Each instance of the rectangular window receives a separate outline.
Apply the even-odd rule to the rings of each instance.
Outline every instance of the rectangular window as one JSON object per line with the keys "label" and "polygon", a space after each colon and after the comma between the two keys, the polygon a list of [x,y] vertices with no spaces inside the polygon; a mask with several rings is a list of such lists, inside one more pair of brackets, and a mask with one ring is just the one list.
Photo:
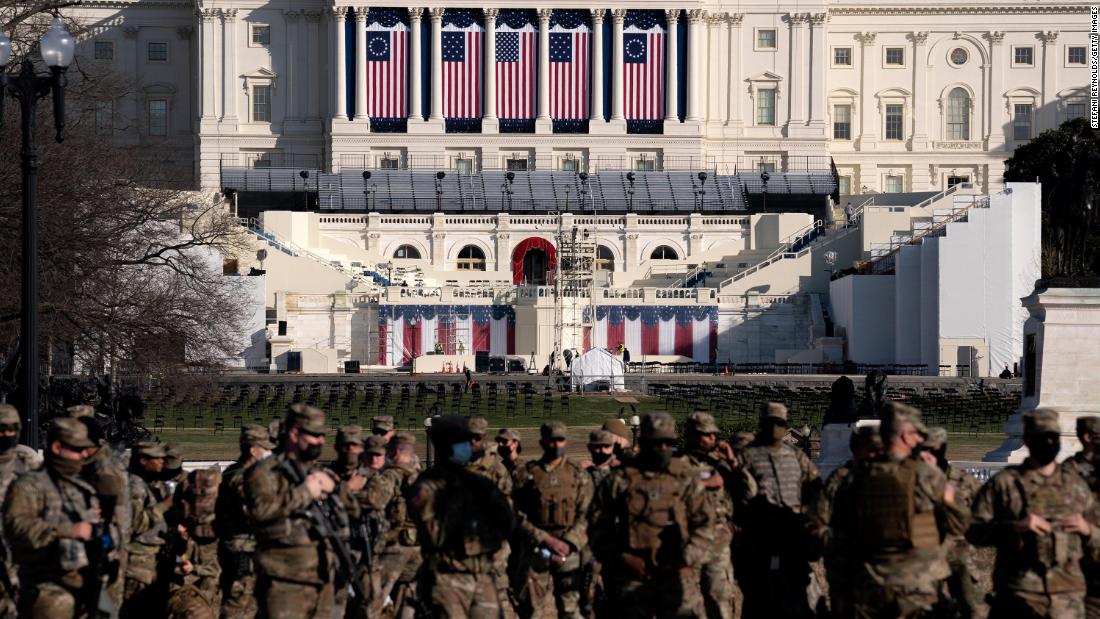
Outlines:
{"label": "rectangular window", "polygon": [[848,47],[838,47],[833,49],[833,62],[834,66],[852,66],[852,48]]}
{"label": "rectangular window", "polygon": [[266,169],[272,167],[272,160],[268,155],[264,154],[257,157],[253,162],[253,167],[257,169]]}
{"label": "rectangular window", "polygon": [[1018,141],[1031,139],[1032,135],[1032,120],[1033,104],[1015,104],[1013,118],[1013,139]]}
{"label": "rectangular window", "polygon": [[1013,66],[1033,66],[1034,62],[1034,48],[1031,46],[1015,46],[1013,49]]}
{"label": "rectangular window", "polygon": [[399,169],[399,160],[395,157],[383,157],[380,161],[380,169]]}
{"label": "rectangular window", "polygon": [[776,123],[775,113],[776,96],[776,89],[762,89],[757,91],[757,124],[764,126],[774,126]]}
{"label": "rectangular window", "polygon": [[947,187],[950,188],[962,183],[969,183],[969,176],[960,176],[952,175],[947,177]]}
{"label": "rectangular window", "polygon": [[757,32],[757,37],[756,41],[758,49],[776,49],[776,29],[759,29]]}
{"label": "rectangular window", "polygon": [[460,158],[455,160],[455,169],[458,174],[463,174],[468,175],[472,174],[473,163],[472,159]]}
{"label": "rectangular window", "polygon": [[885,108],[885,139],[890,140],[902,140],[904,136],[903,123],[903,114],[904,106],[900,104],[888,104]]}
{"label": "rectangular window", "polygon": [[150,100],[148,103],[148,133],[152,136],[166,136],[168,132],[168,102],[165,100]]}
{"label": "rectangular window", "polygon": [[114,56],[114,41],[95,41],[94,46],[94,59],[99,60],[113,60]]}
{"label": "rectangular window", "polygon": [[1086,65],[1086,46],[1067,46],[1067,52],[1066,63],[1069,65]]}
{"label": "rectangular window", "polygon": [[839,140],[851,140],[851,105],[833,105],[833,138]]}
{"label": "rectangular window", "polygon": [[634,169],[637,171],[656,171],[656,160],[644,158],[640,158],[635,160],[635,164]]}
{"label": "rectangular window", "polygon": [[903,176],[889,175],[885,179],[884,193],[901,193],[903,190]]}
{"label": "rectangular window", "polygon": [[270,123],[272,117],[271,110],[272,106],[271,97],[271,85],[264,85],[262,86],[254,86],[252,100],[253,122],[263,122]]}
{"label": "rectangular window", "polygon": [[1066,106],[1066,119],[1071,120],[1077,118],[1083,118],[1086,114],[1086,104],[1082,102],[1078,102],[1074,103],[1068,103]]}
{"label": "rectangular window", "polygon": [[844,195],[851,195],[851,186],[852,176],[838,176],[839,185],[838,190],[839,194]]}
{"label": "rectangular window", "polygon": [[148,62],[168,62],[168,42],[147,42],[147,58]]}
{"label": "rectangular window", "polygon": [[96,103],[95,118],[95,123],[96,133],[102,135],[108,135],[113,133],[113,101],[101,101]]}
{"label": "rectangular window", "polygon": [[574,172],[578,171],[578,160],[574,158],[565,158],[561,160],[560,165],[562,171],[567,171]]}
{"label": "rectangular window", "polygon": [[251,24],[251,41],[254,46],[266,46],[270,44],[271,29],[269,25],[263,24]]}
{"label": "rectangular window", "polygon": [[946,124],[948,140],[958,141],[969,140],[969,105],[970,101],[969,97],[958,96],[954,93],[948,97],[948,104]]}
{"label": "rectangular window", "polygon": [[526,171],[528,168],[528,160],[525,158],[511,158],[506,161],[506,169],[513,171]]}
{"label": "rectangular window", "polygon": [[885,50],[885,64],[889,66],[904,66],[904,47],[887,47]]}
{"label": "rectangular window", "polygon": [[776,172],[777,166],[775,162],[758,162],[757,166],[758,170],[757,171],[761,173],[766,172],[772,174]]}

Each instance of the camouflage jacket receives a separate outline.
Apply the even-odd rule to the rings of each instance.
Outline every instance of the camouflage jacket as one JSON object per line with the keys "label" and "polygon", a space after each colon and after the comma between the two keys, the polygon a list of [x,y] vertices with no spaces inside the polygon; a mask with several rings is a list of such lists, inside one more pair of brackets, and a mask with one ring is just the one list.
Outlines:
{"label": "camouflage jacket", "polygon": [[390,464],[370,479],[363,491],[363,506],[369,511],[381,514],[388,522],[389,528],[384,545],[397,544],[408,546],[416,546],[416,524],[412,519],[407,506],[405,495],[418,478],[414,465],[405,466]]}
{"label": "camouflage jacket", "polygon": [[131,511],[131,538],[127,548],[131,554],[155,555],[165,543],[165,537],[168,529],[165,515],[170,505],[163,495],[163,484],[147,481],[132,471],[129,475],[129,487]]}
{"label": "camouflage jacket", "polygon": [[111,522],[117,527],[120,537],[120,544],[124,545],[130,542],[133,512],[130,501],[129,474],[121,464],[115,459],[109,446],[103,444],[86,464],[81,475],[96,491],[102,508],[112,511]]}
{"label": "camouflage jacket", "polygon": [[245,462],[239,461],[228,466],[223,474],[216,505],[214,526],[222,546],[226,551],[237,553],[242,552],[250,554],[255,551],[255,538],[245,510],[245,479],[247,467]]}
{"label": "camouflage jacket", "polygon": [[473,460],[466,465],[466,469],[490,480],[507,497],[511,497],[513,489],[513,477],[498,454],[487,450],[481,458]]}
{"label": "camouflage jacket", "polygon": [[1077,473],[1083,478],[1087,480],[1093,475],[1094,469],[1092,454],[1088,454],[1083,451],[1079,451],[1070,457],[1061,464],[1069,470]]}
{"label": "camouflage jacket", "polygon": [[[1083,556],[1100,557],[1100,531],[1096,500],[1086,483],[1077,473],[1059,464],[1050,476],[1044,476],[1026,463],[1005,468],[980,489],[973,503],[973,522],[967,532],[967,539],[977,546],[996,546],[997,553],[993,574],[994,590],[1014,590],[1045,594],[1085,591],[1086,585],[1081,566]],[[1083,536],[1062,531],[1056,525],[1052,532],[1044,535],[1016,531],[1014,524],[1029,514],[1038,514],[1054,524],[1057,519],[1080,512],[1091,524],[1090,536]]]}
{"label": "camouflage jacket", "polygon": [[[536,544],[552,535],[569,543],[577,550],[585,548],[588,544],[587,526],[588,522],[588,513],[593,494],[593,489],[590,477],[584,470],[566,458],[550,469],[542,458],[527,461],[523,467],[518,469],[514,478],[513,499],[517,513],[522,514],[521,525],[524,530]],[[542,499],[537,483],[536,476],[540,472],[546,476],[550,485],[557,485],[559,472],[569,475],[566,469],[571,469],[571,476],[574,481],[570,498],[572,514],[565,516],[573,522],[565,528],[556,527],[542,521],[540,510]]]}
{"label": "camouflage jacket", "polygon": [[[0,455],[0,510],[2,508],[10,486],[17,478],[40,467],[43,459],[33,450],[23,445],[18,445],[9,451]],[[7,544],[7,538],[3,533],[3,529],[0,525],[0,544]],[[8,556],[9,552],[5,551],[2,556]]]}
{"label": "camouflage jacket", "polygon": [[723,478],[723,488],[707,488],[706,497],[715,514],[717,544],[729,544],[732,539],[732,523],[736,504],[744,505],[756,491],[756,483],[753,477],[742,467],[733,468],[730,463],[717,457],[714,452],[688,451],[683,454],[685,460],[696,468],[701,481],[706,481],[717,474]]}
{"label": "camouflage jacket", "polygon": [[[949,464],[945,472],[948,482],[952,484],[955,492],[955,503],[968,509],[972,509],[972,503],[982,485],[967,471]],[[947,559],[950,565],[968,563],[972,558],[972,546],[965,540],[965,532],[945,535],[944,542]]]}
{"label": "camouflage jacket", "polygon": [[830,474],[807,513],[811,535],[823,549],[823,557],[827,578],[831,588],[843,588],[850,583],[850,568],[847,554],[843,552],[846,544],[843,538],[843,531],[834,530],[831,526],[831,521],[836,495],[852,471],[853,462],[849,460]]}

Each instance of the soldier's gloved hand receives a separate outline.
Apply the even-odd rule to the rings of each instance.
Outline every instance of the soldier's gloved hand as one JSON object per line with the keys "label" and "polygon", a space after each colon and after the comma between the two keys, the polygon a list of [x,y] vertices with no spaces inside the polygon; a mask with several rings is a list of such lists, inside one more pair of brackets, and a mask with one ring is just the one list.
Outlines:
{"label": "soldier's gloved hand", "polygon": [[1032,532],[1039,535],[1050,533],[1053,527],[1046,519],[1034,514],[1029,514],[1024,518],[1014,523],[1014,527],[1017,532]]}
{"label": "soldier's gloved hand", "polygon": [[327,474],[320,471],[314,471],[307,476],[305,482],[313,498],[318,498],[323,494],[331,494],[335,487],[335,481]]}
{"label": "soldier's gloved hand", "polygon": [[93,529],[91,524],[87,522],[78,522],[72,524],[69,529],[69,538],[86,541],[90,539],[92,535]]}
{"label": "soldier's gloved hand", "polygon": [[1089,536],[1091,530],[1090,524],[1083,517],[1080,513],[1076,513],[1063,518],[1058,521],[1065,532]]}
{"label": "soldier's gloved hand", "polygon": [[620,559],[627,572],[639,579],[645,579],[647,575],[647,569],[645,560],[636,555],[628,553],[622,553]]}
{"label": "soldier's gloved hand", "polygon": [[572,548],[568,543],[553,536],[549,536],[541,542],[544,545],[556,554],[563,557],[567,557],[572,552]]}

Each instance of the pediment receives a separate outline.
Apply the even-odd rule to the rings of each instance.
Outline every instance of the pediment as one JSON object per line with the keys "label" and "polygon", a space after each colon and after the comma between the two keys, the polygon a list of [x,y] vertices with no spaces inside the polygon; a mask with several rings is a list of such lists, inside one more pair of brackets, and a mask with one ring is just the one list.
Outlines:
{"label": "pediment", "polygon": [[769,71],[765,71],[746,78],[746,81],[753,82],[761,81],[768,82],[778,82],[783,81],[784,77]]}
{"label": "pediment", "polygon": [[272,80],[276,78],[277,74],[265,67],[260,67],[249,73],[242,74],[241,77],[247,79],[265,79]]}

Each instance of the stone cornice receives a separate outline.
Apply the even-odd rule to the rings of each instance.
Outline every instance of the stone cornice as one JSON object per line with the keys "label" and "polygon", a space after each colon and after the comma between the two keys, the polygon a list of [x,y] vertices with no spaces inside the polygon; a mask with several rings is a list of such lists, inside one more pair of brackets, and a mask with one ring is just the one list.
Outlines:
{"label": "stone cornice", "polygon": [[1031,5],[948,6],[908,6],[904,5],[890,6],[865,6],[829,7],[829,15],[883,15],[890,16],[913,15],[984,15],[1052,13],[1076,14],[1089,12],[1089,6],[1085,4],[1037,4]]}

